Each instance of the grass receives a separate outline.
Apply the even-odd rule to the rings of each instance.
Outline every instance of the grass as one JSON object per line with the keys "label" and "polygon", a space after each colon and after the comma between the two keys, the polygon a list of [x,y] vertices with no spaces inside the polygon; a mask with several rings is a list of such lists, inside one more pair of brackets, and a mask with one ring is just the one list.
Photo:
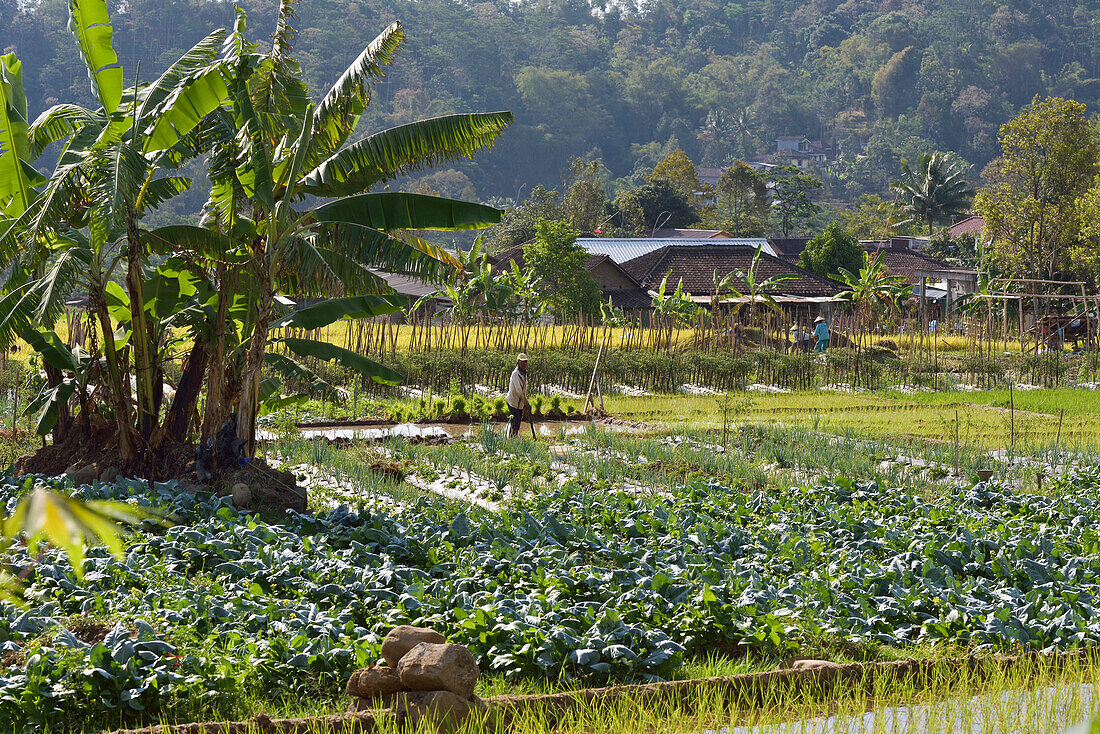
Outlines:
{"label": "grass", "polygon": [[[628,698],[616,698],[568,708],[561,715],[535,709],[523,711],[508,723],[507,730],[516,734],[590,734],[594,732],[638,733],[727,731],[731,734],[755,732],[842,732],[941,733],[967,731],[1054,733],[1096,715],[1098,702],[1092,693],[1100,683],[1100,666],[1092,656],[1059,665],[1040,658],[1008,669],[992,663],[972,669],[950,665],[934,666],[925,677],[886,678],[867,676],[830,686],[807,683],[773,686],[761,700],[707,683],[679,693],[641,702]],[[319,716],[343,711],[349,699],[342,696],[331,699],[287,698],[277,703],[247,696],[237,702],[236,721],[264,712],[273,718]],[[479,681],[478,694],[483,697],[505,693],[547,693],[565,690],[558,686],[505,686],[490,678]],[[472,717],[453,729],[457,734],[472,734],[495,729],[482,719]],[[713,670],[718,675],[757,671],[746,664]],[[401,732],[392,720],[379,719],[378,734]],[[332,732],[320,721],[310,732]],[[423,720],[415,732],[435,731]],[[215,721],[232,721],[234,716],[218,717]],[[182,721],[170,715],[163,723]]]}
{"label": "grass", "polygon": [[[747,394],[747,411],[735,420],[807,427],[836,432],[847,432],[873,438],[913,439],[954,442],[956,410],[958,414],[960,443],[988,449],[1014,446],[1021,450],[1038,451],[1051,449],[1057,442],[1064,451],[1100,450],[1100,392],[1068,388],[1013,391],[1014,417],[1009,407],[1009,391],[917,393],[909,396],[894,392],[853,394],[827,391],[811,391],[786,394]],[[604,401],[609,412],[617,417],[674,426],[722,427],[718,397],[679,395],[659,395],[642,397],[608,396]]]}

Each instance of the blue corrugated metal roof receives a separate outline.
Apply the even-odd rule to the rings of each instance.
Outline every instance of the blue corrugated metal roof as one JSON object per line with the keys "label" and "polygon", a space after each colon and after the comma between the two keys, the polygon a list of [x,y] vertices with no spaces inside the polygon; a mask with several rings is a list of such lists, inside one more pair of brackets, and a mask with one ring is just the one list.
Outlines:
{"label": "blue corrugated metal roof", "polygon": [[685,239],[623,238],[580,238],[576,240],[591,254],[605,254],[618,264],[624,263],[666,246],[686,247],[691,246],[762,248],[764,253],[776,256],[777,254],[765,238],[731,238]]}

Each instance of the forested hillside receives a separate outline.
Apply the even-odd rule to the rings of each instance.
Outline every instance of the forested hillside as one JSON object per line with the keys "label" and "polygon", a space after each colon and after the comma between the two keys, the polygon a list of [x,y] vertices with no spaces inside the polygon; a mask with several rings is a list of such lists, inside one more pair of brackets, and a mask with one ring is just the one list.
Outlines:
{"label": "forested hillside", "polygon": [[[519,198],[538,184],[555,185],[572,156],[603,158],[612,179],[634,178],[678,146],[700,166],[717,166],[774,152],[778,135],[805,135],[832,145],[836,151],[824,172],[829,199],[850,201],[867,192],[882,192],[898,175],[900,161],[930,150],[953,151],[974,166],[973,176],[998,153],[997,129],[1037,94],[1074,98],[1094,107],[1100,95],[1100,5],[1082,0],[879,0],[818,0],[655,0],[635,4],[574,0],[499,0],[466,3],[447,0],[301,0],[296,13],[297,49],[312,89],[325,89],[364,43],[394,19],[402,19],[410,37],[362,123],[370,130],[452,111],[514,110],[516,122],[492,152],[410,183],[454,196]],[[56,101],[89,98],[88,81],[67,28],[67,8],[63,0],[0,0],[0,48],[13,48],[23,61],[32,116]],[[116,47],[126,68],[152,77],[212,28],[231,24],[233,4],[195,0],[117,0],[111,4]],[[269,36],[276,5],[266,0],[244,0],[256,39]]]}

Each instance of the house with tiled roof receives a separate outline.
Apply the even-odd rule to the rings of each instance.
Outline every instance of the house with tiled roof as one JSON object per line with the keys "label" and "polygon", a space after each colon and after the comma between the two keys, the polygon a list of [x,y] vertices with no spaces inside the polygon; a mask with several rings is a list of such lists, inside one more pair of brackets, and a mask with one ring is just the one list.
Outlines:
{"label": "house with tiled roof", "polygon": [[953,300],[964,293],[971,292],[977,281],[977,270],[951,267],[936,259],[927,256],[903,246],[892,247],[888,246],[871,246],[866,248],[869,255],[880,259],[891,275],[903,277],[914,289],[914,295],[921,296],[923,287],[925,297],[937,301],[946,298]]}
{"label": "house with tiled roof", "polygon": [[[684,288],[696,302],[708,303],[715,297],[715,272],[721,278],[731,273],[746,272],[752,268],[756,250],[742,247],[730,247],[723,244],[684,246],[671,243],[623,264],[623,269],[651,292],[657,291],[667,275],[669,286],[683,282]],[[793,276],[791,280],[782,282],[773,294],[777,302],[791,306],[829,303],[837,294],[847,289],[843,284],[803,269],[768,253],[761,252],[756,264],[755,275],[759,281],[779,275]]]}
{"label": "house with tiled roof", "polygon": [[985,228],[985,218],[979,215],[971,215],[947,228],[948,235],[953,238],[969,234],[976,235],[980,235]]}
{"label": "house with tiled roof", "polygon": [[[652,307],[652,298],[642,286],[608,255],[596,253],[589,256],[585,263],[585,268],[593,277],[601,293],[601,299],[605,304],[610,297],[612,305],[626,312],[649,311]],[[523,244],[501,252],[489,258],[490,263],[499,268],[511,268],[513,262],[521,269],[525,266],[523,255]]]}
{"label": "house with tiled roof", "polygon": [[797,264],[801,254],[805,249],[808,243],[813,238],[808,236],[801,236],[799,237],[768,238],[768,241],[780,259],[792,263]]}
{"label": "house with tiled roof", "polygon": [[651,239],[728,239],[734,237],[724,230],[704,229],[668,228],[660,228],[653,231],[650,236]]}
{"label": "house with tiled roof", "polygon": [[722,246],[742,248],[751,253],[760,248],[767,254],[777,256],[776,252],[765,238],[728,237],[718,238],[688,238],[682,237],[664,238],[591,238],[581,237],[576,241],[591,254],[605,254],[620,265],[626,262],[669,245],[675,245],[683,247],[712,246],[719,242]]}

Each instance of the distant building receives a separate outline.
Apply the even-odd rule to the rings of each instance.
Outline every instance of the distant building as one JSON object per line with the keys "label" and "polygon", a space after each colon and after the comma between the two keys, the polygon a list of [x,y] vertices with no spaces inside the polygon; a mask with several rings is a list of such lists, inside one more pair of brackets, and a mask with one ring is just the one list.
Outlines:
{"label": "distant building", "polygon": [[731,238],[734,236],[723,230],[710,230],[694,229],[672,228],[661,228],[653,231],[649,238],[658,239],[704,239]]}
{"label": "distant building", "polygon": [[[647,291],[617,263],[606,254],[593,254],[586,259],[585,268],[593,277],[601,293],[601,299],[605,304],[610,297],[612,305],[628,313],[651,310],[652,300]],[[525,267],[522,244],[490,257],[490,262],[499,267],[510,268],[513,261],[519,269]]]}
{"label": "distant building", "polygon": [[727,237],[688,238],[684,237],[656,238],[578,238],[577,242],[591,254],[604,254],[620,265],[626,262],[671,244],[684,247],[714,245],[718,242],[725,247],[742,248],[751,254],[758,247],[766,254],[777,256],[776,252],[765,238],[740,238],[727,236]]}
{"label": "distant building", "polygon": [[812,237],[808,236],[800,237],[772,238],[767,239],[777,254],[779,258],[791,263],[797,264],[801,254],[805,249]]}
{"label": "distant building", "polygon": [[[748,271],[753,265],[755,249],[727,245],[719,240],[706,245],[687,246],[672,242],[623,264],[623,269],[651,292],[657,291],[667,275],[669,288],[683,281],[684,288],[697,303],[710,303],[715,295],[715,272],[721,278],[731,273]],[[847,288],[843,284],[810,272],[763,251],[757,261],[755,276],[760,281],[778,275],[788,275],[794,278],[780,284],[773,296],[780,303],[788,307],[803,305],[819,309]],[[738,282],[738,287],[743,288],[743,282]]]}
{"label": "distant building", "polygon": [[907,250],[913,252],[920,252],[928,243],[928,237],[919,237],[901,236],[899,237],[894,237],[884,240],[861,240],[860,244],[869,251],[898,250]]}
{"label": "distant building", "polygon": [[805,136],[784,136],[777,138],[777,147],[773,157],[801,168],[807,168],[813,165],[823,164],[832,156],[832,147],[820,141],[814,141]]}
{"label": "distant building", "polygon": [[703,183],[713,187],[717,186],[722,174],[726,171],[728,167],[696,167],[696,174],[698,179]]}
{"label": "distant building", "polygon": [[972,215],[963,219],[947,228],[948,235],[953,238],[968,234],[979,235],[985,230],[985,218],[979,215]]}

